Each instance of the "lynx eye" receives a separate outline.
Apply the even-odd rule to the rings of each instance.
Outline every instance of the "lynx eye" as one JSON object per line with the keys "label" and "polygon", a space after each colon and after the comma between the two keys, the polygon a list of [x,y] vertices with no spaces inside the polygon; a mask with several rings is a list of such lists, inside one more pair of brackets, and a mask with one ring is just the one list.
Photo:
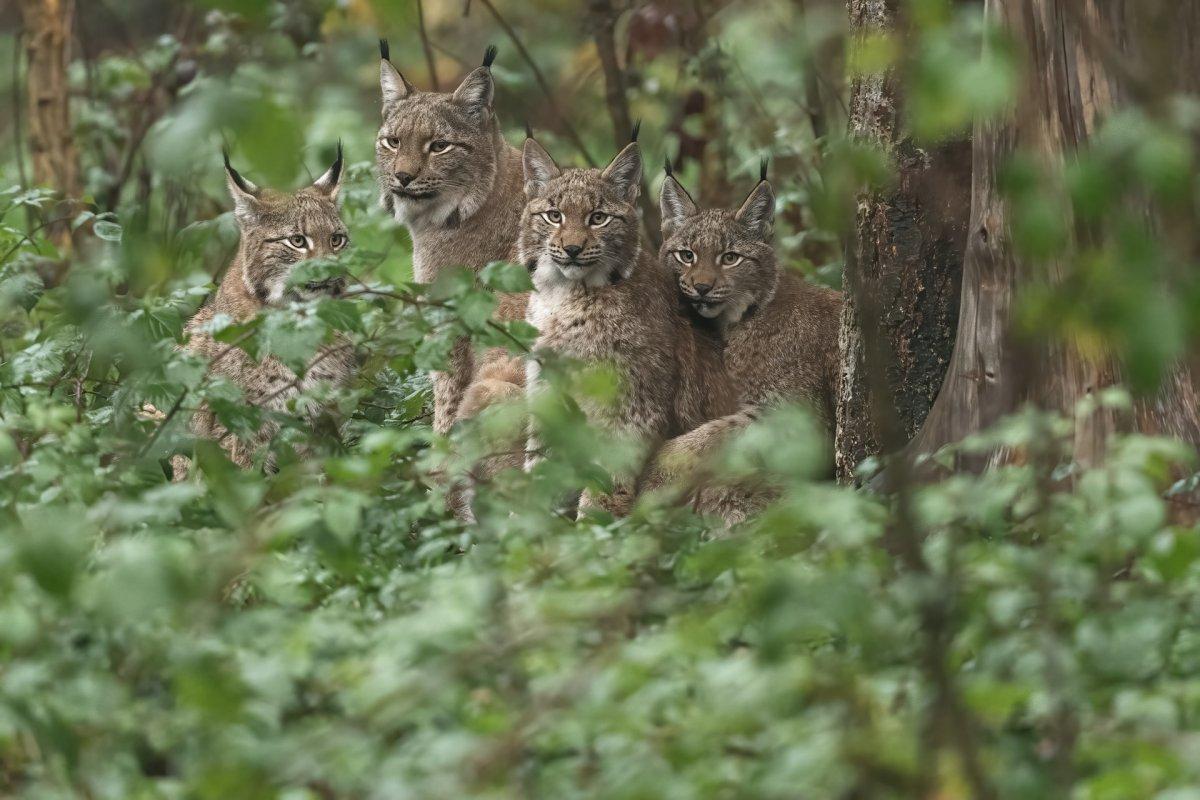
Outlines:
{"label": "lynx eye", "polygon": [[379,139],[381,143],[387,150],[395,150],[399,147],[400,139],[394,136],[386,136]]}
{"label": "lynx eye", "polygon": [[736,266],[744,260],[743,256],[731,251],[721,254],[720,261],[721,266],[728,267]]}
{"label": "lynx eye", "polygon": [[428,148],[430,153],[435,154],[445,153],[454,147],[453,143],[442,140],[434,140],[429,143]]}
{"label": "lynx eye", "polygon": [[300,251],[308,250],[309,246],[309,241],[307,236],[298,234],[287,237],[285,241],[287,245],[293,249]]}
{"label": "lynx eye", "polygon": [[598,211],[593,211],[588,218],[588,225],[592,227],[603,227],[611,221],[612,216],[604,212]]}
{"label": "lynx eye", "polygon": [[679,262],[686,265],[690,265],[696,262],[696,256],[693,251],[686,249],[675,251],[674,255]]}
{"label": "lynx eye", "polygon": [[549,223],[553,225],[558,225],[562,223],[563,217],[560,211],[556,209],[549,209],[540,215]]}
{"label": "lynx eye", "polygon": [[334,233],[330,238],[330,246],[336,250],[345,247],[348,242],[348,237],[342,233]]}

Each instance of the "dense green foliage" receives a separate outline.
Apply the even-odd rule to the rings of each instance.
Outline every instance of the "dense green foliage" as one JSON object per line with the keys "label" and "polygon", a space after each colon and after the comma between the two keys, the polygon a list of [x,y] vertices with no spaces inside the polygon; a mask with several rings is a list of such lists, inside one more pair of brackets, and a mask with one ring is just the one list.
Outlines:
{"label": "dense green foliage", "polygon": [[[443,363],[456,335],[518,350],[531,340],[528,326],[489,324],[494,290],[524,287],[525,270],[496,264],[478,285],[459,272],[430,287],[412,286],[408,236],[379,210],[369,157],[377,110],[374,29],[391,35],[398,63],[420,83],[426,74],[409,2],[207,2],[179,38],[130,28],[137,52],[114,46],[77,67],[79,137],[90,199],[109,192],[138,120],[134,97],[188,60],[188,79],[149,130],[115,208],[95,203],[76,220],[78,247],[64,273],[31,214],[53,207],[49,192],[21,187],[7,148],[0,192],[0,795],[45,798],[970,797],[982,779],[1002,797],[1200,798],[1200,539],[1169,519],[1163,493],[1185,489],[1194,454],[1171,440],[1122,437],[1105,464],[1086,470],[1063,457],[1073,421],[1029,410],[963,448],[1001,445],[1024,456],[981,476],[958,476],[886,498],[820,481],[822,444],[805,413],[787,409],[762,422],[727,454],[730,470],[767,470],[787,487],[781,502],[728,536],[683,510],[644,504],[631,518],[570,521],[554,510],[567,488],[600,482],[626,452],[587,428],[569,403],[536,408],[554,448],[534,474],[507,473],[481,492],[479,524],[464,527],[445,512],[443,475],[507,445],[521,412],[502,408],[444,441],[428,428],[428,369]],[[351,162],[343,210],[355,247],[341,262],[310,266],[351,275],[351,296],[299,304],[220,331],[222,341],[299,365],[336,330],[352,337],[366,358],[360,380],[326,400],[345,424],[314,429],[283,416],[277,474],[237,471],[216,446],[187,436],[188,412],[206,400],[232,430],[253,430],[263,414],[178,348],[183,324],[210,292],[237,239],[217,155],[224,135],[249,178],[287,188],[308,180],[342,138]],[[765,151],[777,158],[782,246],[787,262],[820,280],[837,281],[836,238],[846,230],[852,187],[886,173],[884,157],[816,130],[793,93],[818,50],[839,37],[840,3],[801,17],[780,2],[722,11],[723,39],[691,51],[638,38],[638,83],[630,92],[652,155],[691,136],[723,137],[729,180],[743,181]],[[1030,331],[1102,341],[1144,367],[1132,377],[1149,385],[1186,345],[1195,321],[1186,292],[1163,291],[1157,241],[1126,224],[1086,255],[1077,283],[1033,293],[1024,307]],[[1188,135],[1197,120],[1183,111],[1164,122],[1130,112],[1064,177],[1013,168],[1016,231],[1034,259],[1061,252],[1063,207],[1121,223],[1126,193],[1156,193],[1164,201],[1195,188]],[[928,2],[910,78],[922,136],[942,137],[1012,102],[1011,57],[979,67],[979,19],[938,14]],[[512,12],[547,75],[567,74],[593,51],[565,1]],[[593,154],[609,154],[610,131],[597,81],[558,94]],[[479,1],[468,19],[438,11],[438,40],[469,63],[496,32]],[[544,101],[528,69],[507,46],[496,70],[505,122]],[[679,97],[719,71],[729,106],[676,125]],[[852,57],[852,69],[874,69],[896,57],[876,41]],[[190,480],[170,483],[166,459],[180,451],[195,457]],[[610,393],[608,376],[563,374],[584,392]],[[541,111],[556,148],[572,146],[551,112]],[[833,87],[829,131],[844,128]],[[136,20],[145,3],[110,2]],[[695,162],[684,165],[689,180],[711,175]],[[1115,391],[1097,401],[1124,406],[1130,397]]]}

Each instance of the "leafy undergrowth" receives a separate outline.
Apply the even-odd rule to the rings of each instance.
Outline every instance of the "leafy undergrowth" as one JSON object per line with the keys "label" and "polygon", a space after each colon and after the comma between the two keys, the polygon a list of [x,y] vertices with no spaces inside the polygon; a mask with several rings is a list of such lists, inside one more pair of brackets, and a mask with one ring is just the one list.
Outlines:
{"label": "leafy undergrowth", "polygon": [[[182,325],[212,287],[204,273],[134,293],[143,263],[115,220],[101,220],[102,241],[56,285],[39,272],[35,249],[5,233],[0,422],[0,794],[45,798],[876,797],[964,797],[988,790],[1005,797],[1184,798],[1200,795],[1200,601],[1200,546],[1194,530],[1171,524],[1161,495],[1192,456],[1176,444],[1141,437],[1119,440],[1107,465],[1086,472],[1058,462],[1070,423],[1028,413],[967,446],[1034,454],[979,477],[959,476],[912,490],[901,503],[818,481],[820,444],[802,411],[782,410],[739,442],[731,460],[775,474],[787,491],[762,517],[728,534],[682,510],[642,505],[631,518],[572,521],[555,509],[569,489],[597,483],[628,454],[582,424],[570,405],[549,403],[541,412],[555,449],[534,473],[509,472],[478,492],[479,524],[463,526],[445,512],[445,475],[510,444],[521,412],[500,407],[447,442],[429,431],[427,375],[464,331],[481,344],[521,348],[529,329],[488,324],[494,290],[522,287],[524,271],[496,265],[481,288],[459,273],[428,289],[405,284],[403,247],[361,245],[341,264],[313,266],[351,275],[351,297],[276,309],[247,325],[218,324],[224,342],[300,364],[336,330],[354,339],[366,360],[352,387],[319,396],[344,424],[311,428],[283,419],[277,474],[236,471],[217,446],[187,437],[188,412],[206,400],[232,430],[253,430],[262,419],[231,384],[205,377],[205,365],[177,350]],[[346,204],[352,229],[382,232],[360,164]],[[190,479],[171,484],[165,464],[174,452],[194,458]],[[611,391],[602,374],[576,379],[575,390]],[[221,216],[192,239],[210,244],[230,221]],[[9,214],[41,198],[8,192]],[[188,264],[187,234],[171,257]]]}

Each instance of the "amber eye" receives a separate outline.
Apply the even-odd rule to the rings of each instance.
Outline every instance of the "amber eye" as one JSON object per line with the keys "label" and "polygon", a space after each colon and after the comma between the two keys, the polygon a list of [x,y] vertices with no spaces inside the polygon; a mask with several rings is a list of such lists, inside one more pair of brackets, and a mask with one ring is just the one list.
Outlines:
{"label": "amber eye", "polygon": [[542,213],[543,218],[549,223],[553,225],[558,225],[562,223],[563,217],[560,211],[556,209],[551,209]]}
{"label": "amber eye", "polygon": [[720,258],[720,262],[721,266],[728,267],[735,266],[743,261],[743,256],[731,251],[723,253]]}
{"label": "amber eye", "polygon": [[442,140],[435,140],[429,143],[429,151],[433,154],[438,154],[445,153],[454,146],[452,143]]}
{"label": "amber eye", "polygon": [[696,255],[693,251],[686,249],[675,251],[674,255],[679,262],[683,264],[688,265],[695,263],[696,259]]}
{"label": "amber eye", "polygon": [[592,227],[603,227],[611,221],[612,216],[604,212],[598,211],[593,211],[588,218],[588,225]]}
{"label": "amber eye", "polygon": [[397,149],[400,143],[400,138],[393,136],[386,136],[379,139],[386,149],[393,150]]}
{"label": "amber eye", "polygon": [[348,239],[346,235],[341,233],[335,233],[330,238],[330,246],[335,249],[341,249],[348,243]]}
{"label": "amber eye", "polygon": [[287,237],[286,241],[287,245],[292,248],[298,250],[307,250],[309,246],[307,235],[298,234]]}

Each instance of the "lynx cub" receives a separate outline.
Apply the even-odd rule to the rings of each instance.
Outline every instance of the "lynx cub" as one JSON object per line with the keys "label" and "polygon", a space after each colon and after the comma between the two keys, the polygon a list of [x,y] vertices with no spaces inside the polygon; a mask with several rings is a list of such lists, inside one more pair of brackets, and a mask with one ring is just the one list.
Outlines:
{"label": "lynx cub", "polygon": [[[237,253],[212,300],[196,313],[184,330],[189,334],[186,350],[209,358],[210,368],[240,386],[247,401],[268,411],[283,412],[296,395],[320,382],[343,384],[352,376],[356,365],[352,344],[340,338],[318,350],[301,378],[273,356],[256,362],[242,349],[214,340],[205,327],[219,314],[237,321],[249,320],[267,306],[283,306],[295,299],[338,294],[344,289],[339,280],[288,289],[287,282],[294,265],[306,259],[331,255],[345,249],[350,242],[336,202],[344,165],[340,143],[335,163],[311,185],[291,195],[260,188],[243,177],[225,160],[228,189],[233,198],[240,237]],[[233,437],[206,407],[195,413],[191,425],[194,435],[219,441],[237,466],[251,467],[254,454],[278,431],[278,423],[268,421],[249,442]],[[179,457],[173,462],[177,480],[187,471],[186,460]]]}
{"label": "lynx cub", "polygon": [[[527,319],[540,330],[534,352],[549,351],[586,362],[614,364],[621,378],[623,395],[613,408],[584,407],[593,422],[642,442],[650,453],[663,439],[692,428],[701,422],[731,410],[733,398],[724,381],[718,342],[709,340],[691,325],[678,297],[671,272],[641,251],[637,202],[643,164],[636,141],[626,146],[605,169],[560,169],[538,142],[528,138],[524,147],[525,192],[528,198],[518,240],[519,259],[531,269],[535,290],[530,299]],[[635,479],[622,477],[611,497],[584,497],[580,506],[600,505],[617,514],[626,513],[633,498]],[[539,362],[527,361],[527,392],[538,390]],[[531,437],[527,467],[533,465],[538,447],[536,437]]]}
{"label": "lynx cub", "polygon": [[[415,279],[424,283],[432,283],[443,269],[460,265],[478,271],[490,262],[507,259],[514,243],[523,200],[521,153],[504,142],[493,107],[494,86],[490,68],[496,51],[489,47],[482,65],[471,72],[453,93],[423,92],[412,86],[390,62],[387,42],[381,39],[382,122],[376,142],[376,161],[382,204],[395,219],[408,227],[412,236]],[[434,430],[445,435],[460,416],[460,407],[472,381],[480,379],[511,385],[517,394],[524,380],[522,363],[499,348],[477,357],[466,338],[456,344],[446,371],[434,373]],[[528,297],[525,293],[501,296],[497,316],[504,320],[523,319]],[[475,401],[465,416],[473,414],[483,402]]]}
{"label": "lynx cub", "polygon": [[[760,181],[738,209],[699,209],[682,185],[671,175],[669,163],[660,198],[664,242],[659,255],[664,267],[676,270],[680,292],[699,314],[716,322],[725,343],[724,357],[742,408],[737,413],[708,423],[668,443],[645,481],[648,488],[657,488],[681,476],[672,473],[703,465],[729,435],[752,421],[763,407],[780,402],[805,402],[832,433],[838,376],[838,324],[842,298],[839,292],[811,285],[794,272],[778,267],[772,245],[774,196],[764,164]],[[738,522],[763,498],[751,499],[752,492],[712,490],[701,494],[700,507],[720,513],[730,522]]]}

